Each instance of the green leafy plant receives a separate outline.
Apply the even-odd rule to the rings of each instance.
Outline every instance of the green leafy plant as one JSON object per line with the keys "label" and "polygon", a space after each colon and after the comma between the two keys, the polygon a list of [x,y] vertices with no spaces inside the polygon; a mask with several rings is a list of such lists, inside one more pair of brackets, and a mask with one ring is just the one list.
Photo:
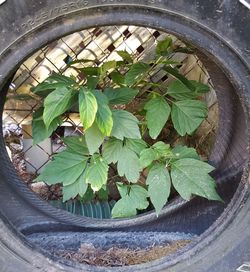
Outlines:
{"label": "green leafy plant", "polygon": [[[66,201],[77,196],[83,199],[91,192],[107,192],[107,186],[111,180],[116,184],[120,197],[112,209],[112,218],[135,216],[139,210],[146,210],[151,202],[158,216],[163,207],[167,202],[171,192],[176,191],[186,200],[190,200],[194,194],[212,200],[222,200],[216,191],[216,183],[209,174],[214,168],[206,162],[202,161],[194,148],[183,146],[173,146],[158,139],[163,130],[167,125],[173,133],[182,136],[193,134],[207,116],[208,109],[206,105],[201,99],[202,95],[209,91],[209,86],[186,78],[177,69],[178,62],[171,59],[175,52],[189,52],[188,47],[174,47],[171,37],[157,43],[155,57],[149,61],[136,61],[127,51],[116,51],[121,60],[117,61],[113,60],[105,62],[98,66],[94,60],[81,60],[73,61],[69,65],[80,73],[81,79],[54,74],[32,89],[32,93],[42,99],[42,106],[34,112],[32,126],[34,144],[38,143],[50,136],[55,129],[60,126],[73,108],[78,107],[79,117],[83,127],[83,135],[63,138],[65,150],[53,156],[52,160],[37,179],[50,185],[62,182],[63,188],[63,200]],[[164,72],[173,79],[168,86],[150,80],[151,76],[158,69]],[[91,66],[84,66],[90,63]]]}

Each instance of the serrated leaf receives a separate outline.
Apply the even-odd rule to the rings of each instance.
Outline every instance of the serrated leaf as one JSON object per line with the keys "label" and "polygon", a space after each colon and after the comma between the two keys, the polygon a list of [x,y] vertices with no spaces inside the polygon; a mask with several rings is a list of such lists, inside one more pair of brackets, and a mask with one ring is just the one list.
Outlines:
{"label": "serrated leaf", "polygon": [[85,89],[81,88],[79,92],[79,107],[80,119],[82,123],[85,130],[86,130],[90,127],[91,127],[94,122],[96,115],[98,107],[96,98],[92,92]]}
{"label": "serrated leaf", "polygon": [[93,156],[89,165],[87,168],[86,173],[86,182],[90,184],[92,189],[95,191],[99,191],[102,187],[104,185],[106,185],[108,176],[108,165],[106,161],[99,155],[95,155],[97,156]]}
{"label": "serrated leaf", "polygon": [[180,81],[191,90],[194,91],[195,91],[195,87],[192,83],[192,82],[187,79],[186,77],[181,74],[177,68],[174,68],[170,66],[165,66],[164,69],[165,71],[173,76]]}
{"label": "serrated leaf", "polygon": [[129,87],[131,86],[138,81],[144,77],[147,71],[150,69],[150,65],[147,64],[142,62],[137,62],[131,66],[129,70],[125,76],[125,85],[129,86]]}
{"label": "serrated leaf", "polygon": [[159,159],[162,155],[164,157],[168,156],[171,156],[172,154],[172,152],[170,148],[170,145],[165,143],[161,141],[159,141],[155,143],[152,147],[152,148],[156,150],[159,155],[158,156]]}
{"label": "serrated leaf", "polygon": [[44,98],[48,96],[51,92],[58,88],[66,87],[64,83],[53,82],[53,83],[45,81],[39,84],[35,87],[31,88],[31,91],[35,94],[39,96]]}
{"label": "serrated leaf", "polygon": [[108,97],[109,103],[109,104],[113,105],[120,104],[126,104],[130,102],[138,93],[138,90],[136,90],[129,88],[126,87],[122,88],[118,88],[112,89],[114,88],[108,88],[104,90],[104,94]]}
{"label": "serrated leaf", "polygon": [[119,184],[118,187],[119,191],[121,195],[121,199],[116,203],[112,210],[112,217],[115,218],[129,217],[133,216],[137,214],[137,209],[140,210],[146,209],[148,207],[149,203],[147,200],[148,194],[147,190],[142,187],[143,186],[135,185],[130,185],[128,186],[123,184]]}
{"label": "serrated leaf", "polygon": [[222,200],[219,196],[216,191],[216,186],[215,182],[208,173],[215,169],[207,163],[198,160],[185,158],[176,161],[171,164],[171,176],[173,185],[182,198],[186,200],[190,200],[192,194],[201,196],[211,200]]}
{"label": "serrated leaf", "polygon": [[171,110],[170,106],[169,105],[164,98],[160,96],[155,96],[157,97],[154,97],[146,103],[144,108],[147,112],[146,113],[146,117],[147,125],[149,130],[149,134],[151,138],[156,139],[157,137],[160,133],[167,121],[169,117]]}
{"label": "serrated leaf", "polygon": [[160,56],[165,56],[169,55],[169,50],[172,44],[172,39],[169,37],[165,38],[164,40],[158,41],[156,48],[156,54]]}
{"label": "serrated leaf", "polygon": [[95,123],[86,131],[85,132],[85,136],[86,142],[89,152],[91,155],[95,153],[103,142],[105,137],[98,127],[96,123]]}
{"label": "serrated leaf", "polygon": [[171,183],[169,173],[164,164],[155,164],[150,170],[147,177],[146,182],[148,186],[148,194],[153,205],[154,205],[156,212],[157,216],[158,216],[161,210],[168,200],[168,198],[170,194]]}
{"label": "serrated leaf", "polygon": [[99,80],[100,80],[100,78],[96,76],[87,76],[87,82],[86,84],[87,88],[92,90],[95,89],[98,84]]}
{"label": "serrated leaf", "polygon": [[63,138],[63,143],[67,145],[68,150],[70,150],[76,153],[87,155],[89,155],[89,151],[86,144],[85,138],[82,136],[71,136]]}
{"label": "serrated leaf", "polygon": [[123,156],[122,152],[123,148],[123,142],[120,140],[113,138],[112,140],[112,138],[110,139],[104,143],[103,148],[103,156],[106,161],[110,164],[112,161],[112,163],[116,163],[121,156]]}
{"label": "serrated leaf", "polygon": [[57,129],[57,127],[61,125],[63,121],[62,120],[60,117],[55,118],[51,123],[48,128],[46,127],[42,118],[43,114],[43,108],[39,108],[36,112],[33,113],[32,125],[32,129],[33,145],[35,145],[50,137],[53,132]]}
{"label": "serrated leaf", "polygon": [[111,134],[111,136],[115,137],[118,139],[123,140],[124,138],[139,139],[141,138],[140,132],[138,124],[139,122],[137,118],[134,115],[127,111],[123,110],[112,110],[113,118],[113,128]]}
{"label": "serrated leaf", "polygon": [[110,136],[112,130],[113,124],[112,112],[111,111],[108,105],[108,98],[104,94],[99,91],[94,91],[93,93],[95,96],[97,101],[98,107],[98,109],[96,115],[96,123],[102,133],[106,136]]}
{"label": "serrated leaf", "polygon": [[72,90],[65,87],[64,87],[56,89],[52,92],[45,98],[44,102],[44,106],[43,119],[46,126],[48,128],[54,119],[62,114],[69,108],[69,104],[71,100],[73,95],[73,91]]}
{"label": "serrated leaf", "polygon": [[181,82],[182,81],[177,80],[175,81],[173,81],[168,87],[168,89],[167,94],[172,97],[178,100],[192,99],[197,97],[198,95],[197,93],[193,91]]}
{"label": "serrated leaf", "polygon": [[141,152],[146,148],[147,148],[147,144],[144,140],[140,139],[126,139],[126,147],[127,147],[133,151],[138,155],[140,155]]}
{"label": "serrated leaf", "polygon": [[148,191],[146,189],[139,185],[130,185],[129,195],[131,202],[130,200],[130,204],[134,206],[136,209],[141,210],[145,209],[148,207],[149,203],[147,199],[148,195]]}
{"label": "serrated leaf", "polygon": [[124,75],[123,75],[119,72],[118,71],[114,71],[110,73],[110,76],[113,82],[120,86],[124,85],[125,78]]}
{"label": "serrated leaf", "polygon": [[139,158],[137,157],[136,153],[131,150],[125,146],[124,146],[122,150],[122,156],[119,157],[117,166],[118,174],[121,176],[125,176],[128,181],[134,183],[138,181],[140,174]]}
{"label": "serrated leaf", "polygon": [[190,148],[186,146],[183,146],[180,145],[176,146],[176,147],[172,149],[172,152],[175,157],[175,158],[179,159],[188,158],[192,158],[197,160],[201,160],[200,159],[199,155],[198,155],[196,150],[194,148]]}
{"label": "serrated leaf", "polygon": [[201,95],[208,92],[209,90],[209,86],[199,82],[191,80],[188,82],[193,85],[194,89],[190,89],[187,85],[183,84],[183,82],[176,80],[169,85],[168,88],[167,94],[172,97],[178,100],[193,99],[200,95]]}
{"label": "serrated leaf", "polygon": [[47,164],[41,175],[40,174],[36,180],[41,181],[43,181],[49,185],[55,184],[57,183],[61,183],[65,186],[72,184],[78,179],[83,172],[85,170],[88,158],[83,155],[81,155],[72,151],[66,150],[54,156],[54,160]]}
{"label": "serrated leaf", "polygon": [[199,126],[206,117],[207,115],[208,110],[206,105],[204,102],[195,100],[185,100],[181,101],[173,102],[171,115],[174,126],[179,135],[183,136],[187,134],[191,135]]}
{"label": "serrated leaf", "polygon": [[104,74],[105,74],[111,70],[114,70],[116,67],[116,61],[112,60],[110,61],[104,62],[101,67],[101,73]]}
{"label": "serrated leaf", "polygon": [[126,51],[116,51],[117,54],[124,60],[129,63],[133,63],[133,59],[130,54]]}
{"label": "serrated leaf", "polygon": [[135,216],[137,213],[137,211],[135,207],[130,205],[130,200],[129,196],[125,196],[127,197],[122,198],[116,202],[112,210],[112,218],[123,218]]}
{"label": "serrated leaf", "polygon": [[141,168],[145,168],[149,166],[152,162],[158,158],[158,156],[157,151],[151,148],[146,148],[148,149],[142,150],[141,154],[140,152],[140,157],[139,161],[140,165]]}
{"label": "serrated leaf", "polygon": [[86,193],[88,186],[88,185],[85,180],[85,177],[84,172],[75,182],[67,186],[63,186],[63,202],[64,202],[72,198],[74,198],[78,195],[82,196]]}

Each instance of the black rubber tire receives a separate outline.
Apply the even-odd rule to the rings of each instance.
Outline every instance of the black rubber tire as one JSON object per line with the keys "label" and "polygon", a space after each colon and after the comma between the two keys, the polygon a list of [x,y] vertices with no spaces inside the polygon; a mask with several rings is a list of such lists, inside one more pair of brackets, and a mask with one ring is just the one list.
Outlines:
{"label": "black rubber tire", "polygon": [[[248,212],[250,207],[249,188],[249,123],[250,101],[249,67],[250,35],[247,27],[250,23],[249,10],[238,1],[232,0],[224,1],[211,0],[199,2],[190,0],[183,1],[139,0],[95,0],[91,1],[83,0],[62,1],[50,0],[7,0],[0,7],[0,70],[1,104],[2,109],[9,81],[12,75],[25,58],[44,45],[60,37],[73,32],[98,25],[125,24],[135,24],[164,30],[194,44],[200,50],[201,58],[208,58],[212,61],[207,61],[207,68],[213,75],[212,79],[217,87],[217,95],[220,102],[220,127],[217,138],[220,144],[211,154],[211,162],[218,168],[218,179],[224,180],[224,173],[239,182],[228,186],[235,186],[234,195],[228,195],[227,207],[222,207],[219,218],[210,215],[211,225],[201,236],[198,242],[182,254],[170,259],[162,259],[145,265],[115,269],[95,268],[76,264],[72,267],[49,258],[27,243],[22,233],[28,233],[39,227],[47,225],[53,228],[69,228],[64,223],[69,221],[70,217],[65,213],[59,214],[56,209],[51,209],[36,197],[24,186],[20,183],[7,156],[4,145],[3,138],[0,132],[0,197],[0,259],[1,271],[151,271],[234,271],[243,264],[250,261],[250,235],[249,230],[250,216]],[[169,231],[178,228],[179,222],[177,218],[167,225],[164,214],[157,220],[150,214],[133,220],[124,220],[100,222],[74,218],[71,229],[119,229],[123,228],[137,230],[143,227],[143,230],[162,228],[167,226]],[[192,231],[207,215],[199,217],[197,206],[208,205],[207,202],[196,200],[190,204],[176,202],[173,207],[181,205],[192,211],[192,215],[198,219],[191,219],[188,231]],[[217,211],[218,206],[209,204],[210,209]],[[216,218],[217,222],[211,224]]]}

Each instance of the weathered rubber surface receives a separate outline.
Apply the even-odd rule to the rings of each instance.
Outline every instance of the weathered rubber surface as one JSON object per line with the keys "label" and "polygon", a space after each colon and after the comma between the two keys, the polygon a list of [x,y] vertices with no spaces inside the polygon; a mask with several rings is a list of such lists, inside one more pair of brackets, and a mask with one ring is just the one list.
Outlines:
{"label": "weathered rubber surface", "polygon": [[[127,268],[104,269],[75,265],[75,268],[51,260],[26,243],[22,235],[17,233],[16,229],[25,233],[48,228],[57,230],[66,228],[70,218],[66,213],[59,214],[55,209],[50,208],[37,198],[22,185],[14,172],[4,149],[4,144],[0,133],[0,248],[0,271],[125,271],[225,271],[234,271],[243,264],[250,261],[250,249],[249,227],[250,223],[249,174],[249,124],[250,90],[249,78],[250,48],[250,34],[247,26],[250,25],[249,10],[237,0],[210,0],[206,1],[180,0],[173,1],[155,0],[95,0],[91,1],[83,0],[60,1],[52,0],[7,0],[0,7],[0,70],[1,108],[3,105],[4,89],[10,77],[22,61],[43,45],[57,38],[81,29],[98,25],[119,24],[135,24],[167,30],[184,39],[192,42],[198,47],[204,56],[208,56],[213,62],[207,64],[207,68],[213,75],[212,79],[217,87],[217,93],[220,104],[220,127],[217,138],[218,142],[211,156],[211,162],[219,169],[217,175],[224,182],[223,175],[229,175],[227,187],[238,187],[232,201],[229,189],[227,203],[231,200],[227,207],[217,206],[213,203],[206,203],[198,199],[191,203],[178,202],[171,206],[164,216],[156,220],[150,214],[135,220],[105,221],[100,222],[74,218],[71,228],[89,229],[139,229],[150,230],[150,228],[168,231],[179,228],[186,227],[187,232],[195,232],[195,228],[203,232],[205,224],[212,225],[202,236],[199,242],[181,256],[157,261],[153,263]],[[185,212],[175,209],[180,206],[185,208]],[[221,191],[226,191],[222,184]],[[222,69],[226,75],[220,74]],[[217,217],[217,222],[212,224]]]}

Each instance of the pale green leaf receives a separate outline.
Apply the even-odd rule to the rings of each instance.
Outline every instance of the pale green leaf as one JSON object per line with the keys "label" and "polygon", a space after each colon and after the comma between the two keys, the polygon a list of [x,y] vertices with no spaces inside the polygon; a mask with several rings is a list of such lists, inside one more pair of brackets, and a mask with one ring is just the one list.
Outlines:
{"label": "pale green leaf", "polygon": [[67,147],[67,149],[72,151],[76,153],[87,155],[89,155],[89,150],[88,150],[84,136],[71,136],[63,138],[64,145],[65,143]]}
{"label": "pale green leaf", "polygon": [[122,198],[116,202],[112,210],[112,218],[123,218],[135,216],[137,213],[137,211],[135,207],[131,205],[129,196],[125,196],[127,197]]}
{"label": "pale green leaf", "polygon": [[148,195],[148,191],[146,189],[139,185],[131,185],[130,188],[129,192],[129,196],[131,201],[130,200],[130,205],[133,205],[136,209],[141,210],[145,209],[148,207],[149,203],[147,199]]}
{"label": "pale green leaf", "polygon": [[158,158],[158,156],[157,151],[152,148],[148,148],[141,151],[143,152],[140,153],[140,157],[139,161],[141,168],[145,168],[149,166],[152,162]]}
{"label": "pale green leaf", "polygon": [[89,152],[91,155],[95,153],[101,145],[103,142],[105,137],[98,127],[96,123],[95,123],[86,131],[85,132],[85,136],[86,142]]}
{"label": "pale green leaf", "polygon": [[83,155],[81,155],[72,151],[66,150],[54,156],[54,160],[47,164],[41,175],[38,176],[36,180],[41,181],[43,181],[49,185],[55,184],[57,183],[61,183],[65,186],[72,184],[78,179],[83,172],[85,170],[88,158]]}
{"label": "pale green leaf", "polygon": [[138,90],[131,89],[131,88],[124,87],[122,88],[118,88],[112,89],[114,88],[108,88],[104,90],[104,94],[108,97],[109,101],[109,104],[113,105],[120,104],[126,104],[130,102],[138,93]]}
{"label": "pale green leaf", "polygon": [[72,198],[72,199],[76,197],[78,195],[82,196],[86,193],[88,186],[88,185],[85,180],[84,173],[75,181],[75,182],[69,185],[65,186],[63,186],[63,202],[64,202]]}
{"label": "pale green leaf", "polygon": [[151,138],[156,139],[165,125],[169,117],[171,110],[170,106],[169,105],[164,98],[160,96],[155,96],[157,97],[154,97],[145,104],[146,116],[147,125],[149,130],[149,134]]}
{"label": "pale green leaf", "polygon": [[135,152],[134,152],[125,146],[124,146],[122,150],[122,156],[119,157],[117,166],[118,174],[121,176],[125,176],[128,181],[133,183],[137,182],[140,176],[140,170],[139,159]]}
{"label": "pale green leaf", "polygon": [[129,63],[133,63],[133,59],[130,54],[126,51],[116,51],[117,54],[124,60]]}
{"label": "pale green leaf", "polygon": [[140,139],[126,139],[126,147],[127,147],[133,151],[138,155],[140,155],[141,152],[146,148],[147,148],[147,144],[144,140]]}
{"label": "pale green leaf", "polygon": [[165,38],[164,40],[158,41],[156,48],[156,54],[160,56],[165,56],[169,55],[170,51],[169,50],[171,47],[172,43],[172,39],[169,37]]}
{"label": "pale green leaf", "polygon": [[94,122],[96,116],[98,105],[97,106],[97,101],[93,93],[90,91],[83,88],[81,88],[79,92],[79,107],[80,119],[82,123],[85,130],[86,130],[90,127],[91,127]]}
{"label": "pale green leaf", "polygon": [[121,140],[125,139],[123,138],[140,139],[141,137],[140,132],[138,124],[139,122],[135,116],[129,112],[124,110],[112,110],[113,118],[113,128],[111,134],[111,136],[113,136]]}
{"label": "pale green leaf", "polygon": [[103,148],[103,156],[106,161],[110,164],[112,161],[112,163],[116,163],[121,156],[123,156],[122,149],[123,151],[123,142],[120,140],[113,138],[110,139],[104,143]]}
{"label": "pale green leaf", "polygon": [[51,123],[48,128],[46,127],[42,118],[43,114],[43,108],[39,108],[36,112],[33,113],[32,125],[32,129],[33,145],[35,145],[50,137],[53,132],[57,129],[57,127],[61,125],[63,121],[62,120],[60,117],[56,117]]}
{"label": "pale green leaf", "polygon": [[208,173],[215,169],[207,163],[194,159],[185,158],[176,161],[171,164],[171,174],[172,182],[175,188],[182,198],[189,201],[192,195],[198,195],[206,198],[212,200],[221,200],[221,199],[216,191],[216,186],[215,182]]}
{"label": "pale green leaf", "polygon": [[196,150],[194,148],[190,148],[186,146],[183,146],[179,145],[175,147],[172,150],[172,152],[174,156],[176,159],[191,158],[195,159],[200,160],[200,159],[199,155],[198,155]]}
{"label": "pale green leaf", "polygon": [[98,91],[95,91],[93,92],[96,98],[98,106],[98,109],[96,115],[96,123],[102,133],[106,136],[110,136],[111,130],[112,132],[113,122],[112,113],[108,105],[108,99],[102,92]]}
{"label": "pale green leaf", "polygon": [[138,62],[134,64],[130,67],[130,69],[125,76],[125,83],[127,86],[131,86],[133,85],[144,77],[146,76],[146,72],[150,69],[150,65],[147,64],[142,62]]}
{"label": "pale green leaf", "polygon": [[103,187],[101,186],[106,185],[108,176],[108,165],[106,161],[99,155],[94,155],[93,157],[92,155],[91,161],[86,171],[86,182],[90,184],[93,191],[98,191]]}
{"label": "pale green leaf", "polygon": [[115,69],[116,67],[116,61],[112,60],[110,61],[104,62],[101,67],[101,72],[102,74],[106,74],[106,73],[111,71]]}
{"label": "pale green leaf", "polygon": [[195,100],[182,100],[174,103],[173,102],[171,115],[174,126],[179,135],[183,136],[187,134],[191,135],[199,126],[206,117],[207,115],[208,110],[206,105],[204,102]]}
{"label": "pale green leaf", "polygon": [[158,216],[161,210],[168,200],[168,198],[170,194],[171,183],[169,174],[164,164],[155,164],[150,170],[147,177],[146,182],[148,186],[148,193],[151,201],[155,208],[156,212]]}
{"label": "pale green leaf", "polygon": [[69,108],[69,104],[73,94],[72,90],[69,89],[65,87],[61,87],[63,88],[58,88],[52,92],[45,98],[44,103],[44,109],[43,116],[44,122],[47,128],[48,128],[54,119],[62,114]]}
{"label": "pale green leaf", "polygon": [[172,155],[172,152],[170,148],[170,145],[165,143],[161,141],[159,141],[157,142],[151,147],[157,151],[159,159],[161,157],[168,157]]}

